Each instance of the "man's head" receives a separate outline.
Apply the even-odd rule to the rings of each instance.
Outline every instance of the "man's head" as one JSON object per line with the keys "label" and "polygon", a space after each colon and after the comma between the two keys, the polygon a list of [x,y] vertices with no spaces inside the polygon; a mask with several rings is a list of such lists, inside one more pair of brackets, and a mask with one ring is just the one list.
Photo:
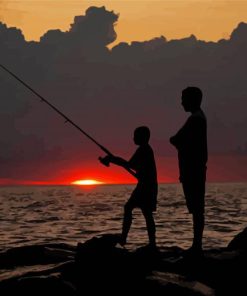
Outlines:
{"label": "man's head", "polygon": [[201,104],[202,98],[202,91],[197,87],[186,87],[182,92],[182,104],[186,112],[193,112],[199,109]]}
{"label": "man's head", "polygon": [[150,137],[150,132],[149,128],[145,126],[141,126],[141,127],[136,128],[134,132],[134,141],[136,145],[143,145],[148,144]]}

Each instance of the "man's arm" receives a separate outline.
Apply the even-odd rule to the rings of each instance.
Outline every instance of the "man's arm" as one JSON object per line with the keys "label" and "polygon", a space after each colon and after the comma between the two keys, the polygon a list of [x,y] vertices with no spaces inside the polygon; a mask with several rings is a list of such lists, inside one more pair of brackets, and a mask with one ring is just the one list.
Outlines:
{"label": "man's arm", "polygon": [[175,146],[178,150],[182,149],[187,146],[194,143],[191,143],[197,138],[198,130],[200,133],[200,129],[201,123],[200,125],[201,120],[194,116],[190,116],[185,123],[181,128],[175,135],[170,138],[170,143]]}
{"label": "man's arm", "polygon": [[170,143],[177,148],[178,148],[178,143],[176,135],[174,137],[173,135],[170,139]]}
{"label": "man's arm", "polygon": [[178,149],[180,149],[183,144],[184,140],[185,142],[186,135],[187,125],[187,121],[184,126],[173,136],[170,139],[170,143]]}

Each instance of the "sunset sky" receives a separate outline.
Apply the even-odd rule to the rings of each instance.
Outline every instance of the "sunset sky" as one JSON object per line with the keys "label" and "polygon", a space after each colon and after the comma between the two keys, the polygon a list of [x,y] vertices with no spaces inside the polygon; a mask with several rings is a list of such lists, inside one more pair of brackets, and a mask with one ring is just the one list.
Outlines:
{"label": "sunset sky", "polygon": [[[247,181],[247,140],[246,136],[247,120],[246,114],[247,80],[246,74],[247,24],[247,1],[226,1],[214,0],[192,1],[188,0],[172,1],[76,1],[66,0],[18,1],[0,1],[0,56],[5,65],[53,103],[97,140],[111,151],[128,159],[137,147],[132,142],[134,128],[140,125],[148,125],[151,130],[151,144],[155,152],[160,182],[178,182],[177,154],[169,143],[169,137],[175,133],[189,115],[182,111],[180,103],[181,90],[189,85],[197,85],[203,89],[204,95],[203,107],[208,117],[209,149],[208,181]],[[134,183],[135,179],[121,168],[103,167],[98,161],[98,156],[104,156],[103,152],[72,127],[63,124],[63,120],[4,72],[0,70],[0,86],[2,93],[0,101],[0,147],[0,184],[66,184],[78,180],[95,180],[108,183]],[[86,11],[90,6],[105,7],[96,17]],[[105,26],[109,31],[100,31]],[[114,35],[113,27],[117,35],[116,41]],[[162,36],[166,38],[153,38]]]}
{"label": "sunset sky", "polygon": [[115,44],[122,41],[145,40],[163,35],[168,39],[182,38],[192,34],[196,35],[198,39],[215,41],[224,38],[229,38],[231,31],[241,21],[247,21],[247,1],[199,0],[201,1],[189,0],[164,0],[160,1],[152,0],[148,0],[104,1],[43,0],[19,0],[11,1],[0,0],[0,20],[10,26],[14,26],[20,28],[25,36],[26,40],[38,40],[48,29],[60,29],[64,31],[68,30],[70,25],[73,21],[74,16],[82,14],[89,6],[106,6],[107,10],[114,10],[115,13],[119,13],[120,17],[117,26],[118,37]]}

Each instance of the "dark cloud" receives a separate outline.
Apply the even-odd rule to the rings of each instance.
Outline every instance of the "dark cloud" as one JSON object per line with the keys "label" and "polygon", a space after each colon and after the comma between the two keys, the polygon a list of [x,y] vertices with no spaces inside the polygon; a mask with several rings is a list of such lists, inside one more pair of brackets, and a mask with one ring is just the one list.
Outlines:
{"label": "dark cloud", "polygon": [[[186,116],[180,105],[181,90],[189,85],[196,85],[202,88],[204,94],[203,107],[208,115],[209,137],[209,150],[211,154],[227,154],[246,144],[246,112],[247,78],[246,74],[247,24],[241,23],[232,33],[230,39],[217,42],[207,42],[199,40],[193,35],[183,39],[168,41],[162,36],[143,42],[121,43],[109,50],[107,46],[116,40],[115,25],[118,19],[118,15],[103,8],[89,7],[84,15],[76,16],[68,31],[50,30],[41,37],[39,42],[26,42],[21,31],[16,28],[9,28],[0,22],[0,52],[1,60],[6,66],[31,85],[100,142],[114,152],[129,155],[135,148],[132,142],[132,132],[136,126],[145,124],[151,127],[153,144],[158,157],[176,155],[168,142],[169,138],[185,120]],[[0,160],[8,173],[1,172],[1,176],[8,178],[17,177],[14,166],[23,167],[28,163],[35,163],[40,168],[35,172],[26,171],[27,178],[39,176],[39,172],[43,172],[42,165],[47,162],[53,163],[55,169],[60,167],[64,160],[76,163],[79,159],[95,159],[96,164],[99,151],[93,144],[71,127],[63,124],[63,120],[51,110],[5,73],[0,71],[1,96],[0,109],[1,139],[0,143],[2,147]]]}
{"label": "dark cloud", "polygon": [[241,146],[237,146],[237,147],[234,151],[233,149],[233,153],[242,156],[240,155],[247,156],[247,142],[246,142]]}
{"label": "dark cloud", "polygon": [[112,12],[105,10],[105,7],[99,8],[95,7],[91,7],[86,10],[86,14],[82,16],[77,16],[74,18],[74,22],[71,26],[70,31],[69,31],[72,38],[77,43],[81,42],[87,46],[91,47],[94,46],[105,46],[115,41],[117,36],[115,32],[113,27],[114,23],[118,20],[118,16]]}

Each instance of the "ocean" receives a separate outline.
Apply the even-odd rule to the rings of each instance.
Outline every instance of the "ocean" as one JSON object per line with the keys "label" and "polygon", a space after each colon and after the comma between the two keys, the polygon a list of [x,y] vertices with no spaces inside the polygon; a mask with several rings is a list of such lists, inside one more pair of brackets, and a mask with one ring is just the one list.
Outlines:
{"label": "ocean", "polygon": [[[76,245],[80,242],[84,242],[92,237],[107,233],[121,233],[123,213],[123,207],[134,187],[133,185],[99,185],[94,187],[78,186],[32,186],[0,187],[0,251],[14,247],[28,245],[48,243],[65,243]],[[209,183],[207,186],[205,220],[206,220],[203,243],[205,249],[212,248],[225,247],[235,235],[247,226],[247,183],[227,183],[223,184]],[[181,186],[180,184],[161,184],[159,187],[158,206],[155,218],[157,229],[157,240],[158,246],[166,247],[177,246],[184,248],[190,247],[192,240],[192,229],[191,216],[187,210]],[[148,241],[145,222],[140,210],[135,209],[133,213],[133,221],[126,247],[130,249],[145,245]]]}

